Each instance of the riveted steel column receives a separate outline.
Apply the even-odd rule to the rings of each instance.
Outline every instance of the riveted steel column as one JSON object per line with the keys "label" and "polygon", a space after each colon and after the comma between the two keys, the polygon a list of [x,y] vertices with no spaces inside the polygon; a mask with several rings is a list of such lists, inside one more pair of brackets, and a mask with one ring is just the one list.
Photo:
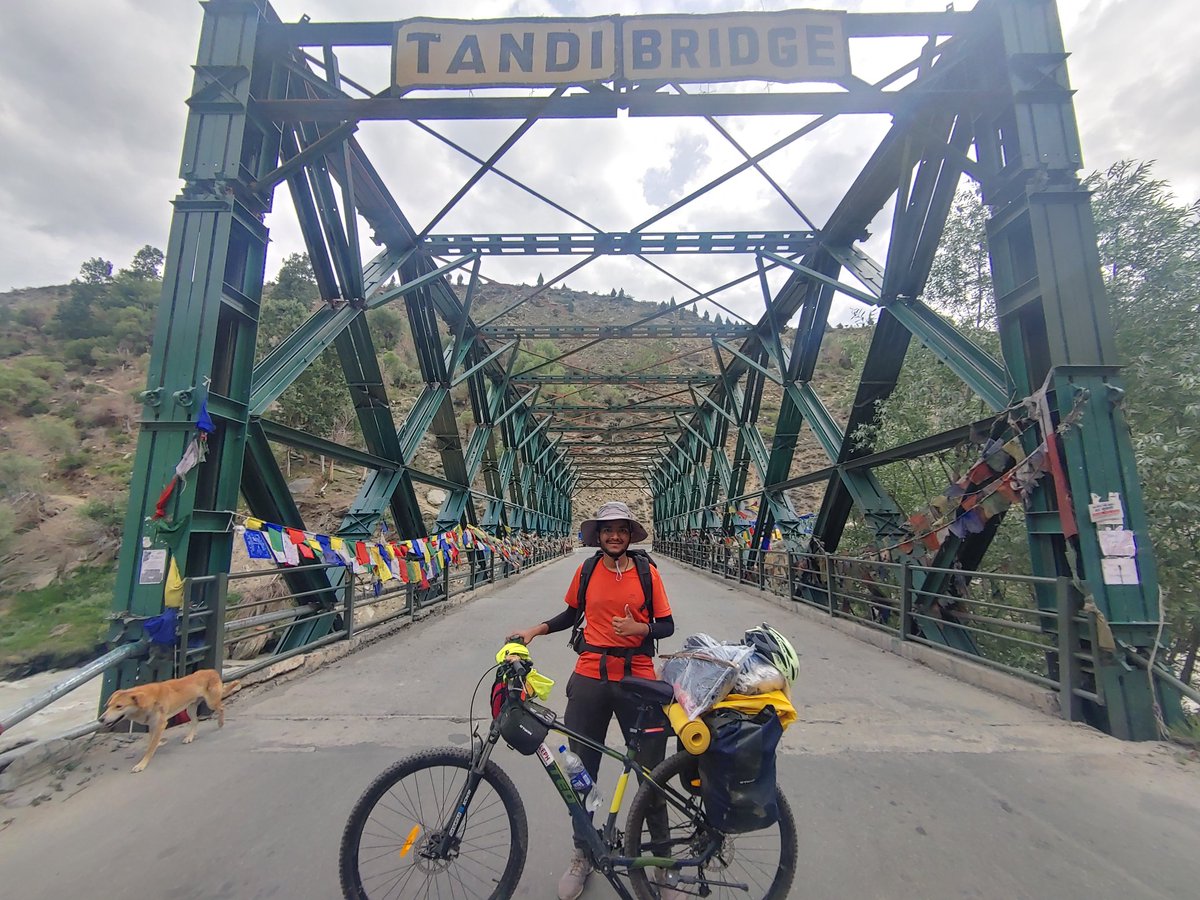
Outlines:
{"label": "riveted steel column", "polygon": [[[263,216],[270,206],[270,194],[255,194],[251,182],[278,166],[279,135],[250,121],[245,111],[250,96],[269,97],[279,86],[272,82],[272,62],[257,40],[269,10],[265,3],[213,1],[206,4],[184,139],[181,174],[185,183],[174,209],[165,262],[162,297],[151,356],[113,604],[114,612],[148,617],[163,610],[163,583],[147,579],[142,554],[167,549],[183,576],[228,572],[232,545],[231,512],[237,508],[267,239]],[[208,460],[191,472],[165,505],[166,517],[151,523],[157,497],[169,482],[192,435],[202,400],[217,427],[208,440]],[[138,671],[131,663],[106,673],[103,694],[132,683]],[[142,674],[153,678],[170,677],[165,664]],[[217,603],[216,595],[197,598],[199,602]]]}
{"label": "riveted steel column", "polygon": [[[1054,421],[1071,416],[1077,423],[1063,430],[1062,449],[1072,508],[1059,509],[1051,487],[1042,487],[1029,517],[1031,554],[1035,574],[1056,577],[1077,573],[1117,641],[1149,653],[1160,613],[1156,572],[1129,432],[1119,404],[1123,396],[1108,301],[1103,284],[1089,197],[1076,176],[1082,162],[1058,16],[1053,0],[1002,0],[981,12],[995,18],[985,56],[1005,98],[976,118],[984,202],[989,206],[988,238],[1003,353],[1019,395],[1029,395],[1048,382]],[[1105,705],[1085,701],[1083,713],[1089,721],[1119,737],[1138,740],[1158,738],[1149,679],[1097,650],[1097,687]],[[1097,530],[1089,522],[1088,507],[1092,494],[1107,499],[1110,494],[1120,495],[1126,526],[1137,534],[1137,584],[1109,584],[1103,576]],[[1179,715],[1178,697],[1168,696],[1163,705],[1168,720]],[[1051,610],[1061,601],[1051,589],[1040,601]]]}

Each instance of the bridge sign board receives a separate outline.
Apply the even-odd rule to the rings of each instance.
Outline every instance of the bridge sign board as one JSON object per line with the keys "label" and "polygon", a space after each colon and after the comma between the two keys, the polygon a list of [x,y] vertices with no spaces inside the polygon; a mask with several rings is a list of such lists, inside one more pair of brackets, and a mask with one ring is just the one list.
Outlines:
{"label": "bridge sign board", "polygon": [[747,80],[782,82],[839,81],[851,74],[844,13],[809,10],[775,12],[698,15],[620,16],[585,18],[465,20],[418,18],[398,22],[394,47],[394,87],[400,91],[418,88],[469,88],[509,86],[554,86],[613,81],[721,82]]}

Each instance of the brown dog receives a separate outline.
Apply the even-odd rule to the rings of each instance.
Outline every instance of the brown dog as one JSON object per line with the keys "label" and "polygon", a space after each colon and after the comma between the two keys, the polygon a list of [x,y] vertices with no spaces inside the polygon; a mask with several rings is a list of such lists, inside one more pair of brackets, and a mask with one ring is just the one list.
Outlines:
{"label": "brown dog", "polygon": [[163,739],[163,733],[169,720],[186,708],[190,722],[190,730],[182,742],[186,745],[194,740],[197,729],[197,708],[202,699],[217,715],[219,728],[224,726],[223,699],[241,685],[236,681],[224,686],[217,670],[203,669],[184,677],[116,691],[111,695],[99,720],[103,725],[112,725],[124,718],[150,727],[149,744],[144,756],[131,770],[135,773],[144,771]]}

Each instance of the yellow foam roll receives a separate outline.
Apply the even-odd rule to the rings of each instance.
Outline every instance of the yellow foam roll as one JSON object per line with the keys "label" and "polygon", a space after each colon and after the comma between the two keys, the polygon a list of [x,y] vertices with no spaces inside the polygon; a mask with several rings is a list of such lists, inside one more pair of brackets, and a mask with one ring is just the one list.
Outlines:
{"label": "yellow foam roll", "polygon": [[666,708],[666,712],[671,725],[680,739],[683,746],[688,752],[694,755],[699,755],[705,752],[709,746],[711,739],[711,735],[708,726],[701,720],[689,720],[682,707],[677,703],[673,703]]}

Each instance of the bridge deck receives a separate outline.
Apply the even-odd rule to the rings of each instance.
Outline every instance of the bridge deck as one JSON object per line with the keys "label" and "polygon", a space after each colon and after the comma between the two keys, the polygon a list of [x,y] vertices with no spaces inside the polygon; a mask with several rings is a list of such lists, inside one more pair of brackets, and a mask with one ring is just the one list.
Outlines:
{"label": "bridge deck", "polygon": [[[801,868],[794,895],[809,898],[969,897],[1152,898],[1194,896],[1200,881],[1200,770],[1161,745],[1131,745],[1049,717],[949,679],[664,560],[661,568],[682,634],[701,631],[730,640],[748,626],[767,619],[793,638],[802,656],[802,675],[794,695],[801,719],[785,736],[778,771],[801,824]],[[128,774],[142,747],[109,737],[90,751],[66,785],[38,806],[2,811],[0,876],[6,895],[34,899],[115,895],[136,883],[152,897],[194,898],[336,897],[336,846],[349,808],[368,781],[398,756],[426,745],[467,742],[466,701],[504,633],[556,613],[572,565],[564,560],[418,625],[310,676],[245,695],[231,705],[224,731],[203,722],[196,743],[182,747],[178,730],[142,775]],[[536,765],[506,749],[497,758],[519,785],[529,811],[532,849],[520,889],[523,896],[550,897],[570,848],[562,808]],[[572,659],[562,635],[539,639],[532,648],[540,669],[560,681],[551,701],[559,710]],[[595,882],[585,897],[612,896],[605,883]],[[602,771],[601,784],[611,791],[612,770]]]}

